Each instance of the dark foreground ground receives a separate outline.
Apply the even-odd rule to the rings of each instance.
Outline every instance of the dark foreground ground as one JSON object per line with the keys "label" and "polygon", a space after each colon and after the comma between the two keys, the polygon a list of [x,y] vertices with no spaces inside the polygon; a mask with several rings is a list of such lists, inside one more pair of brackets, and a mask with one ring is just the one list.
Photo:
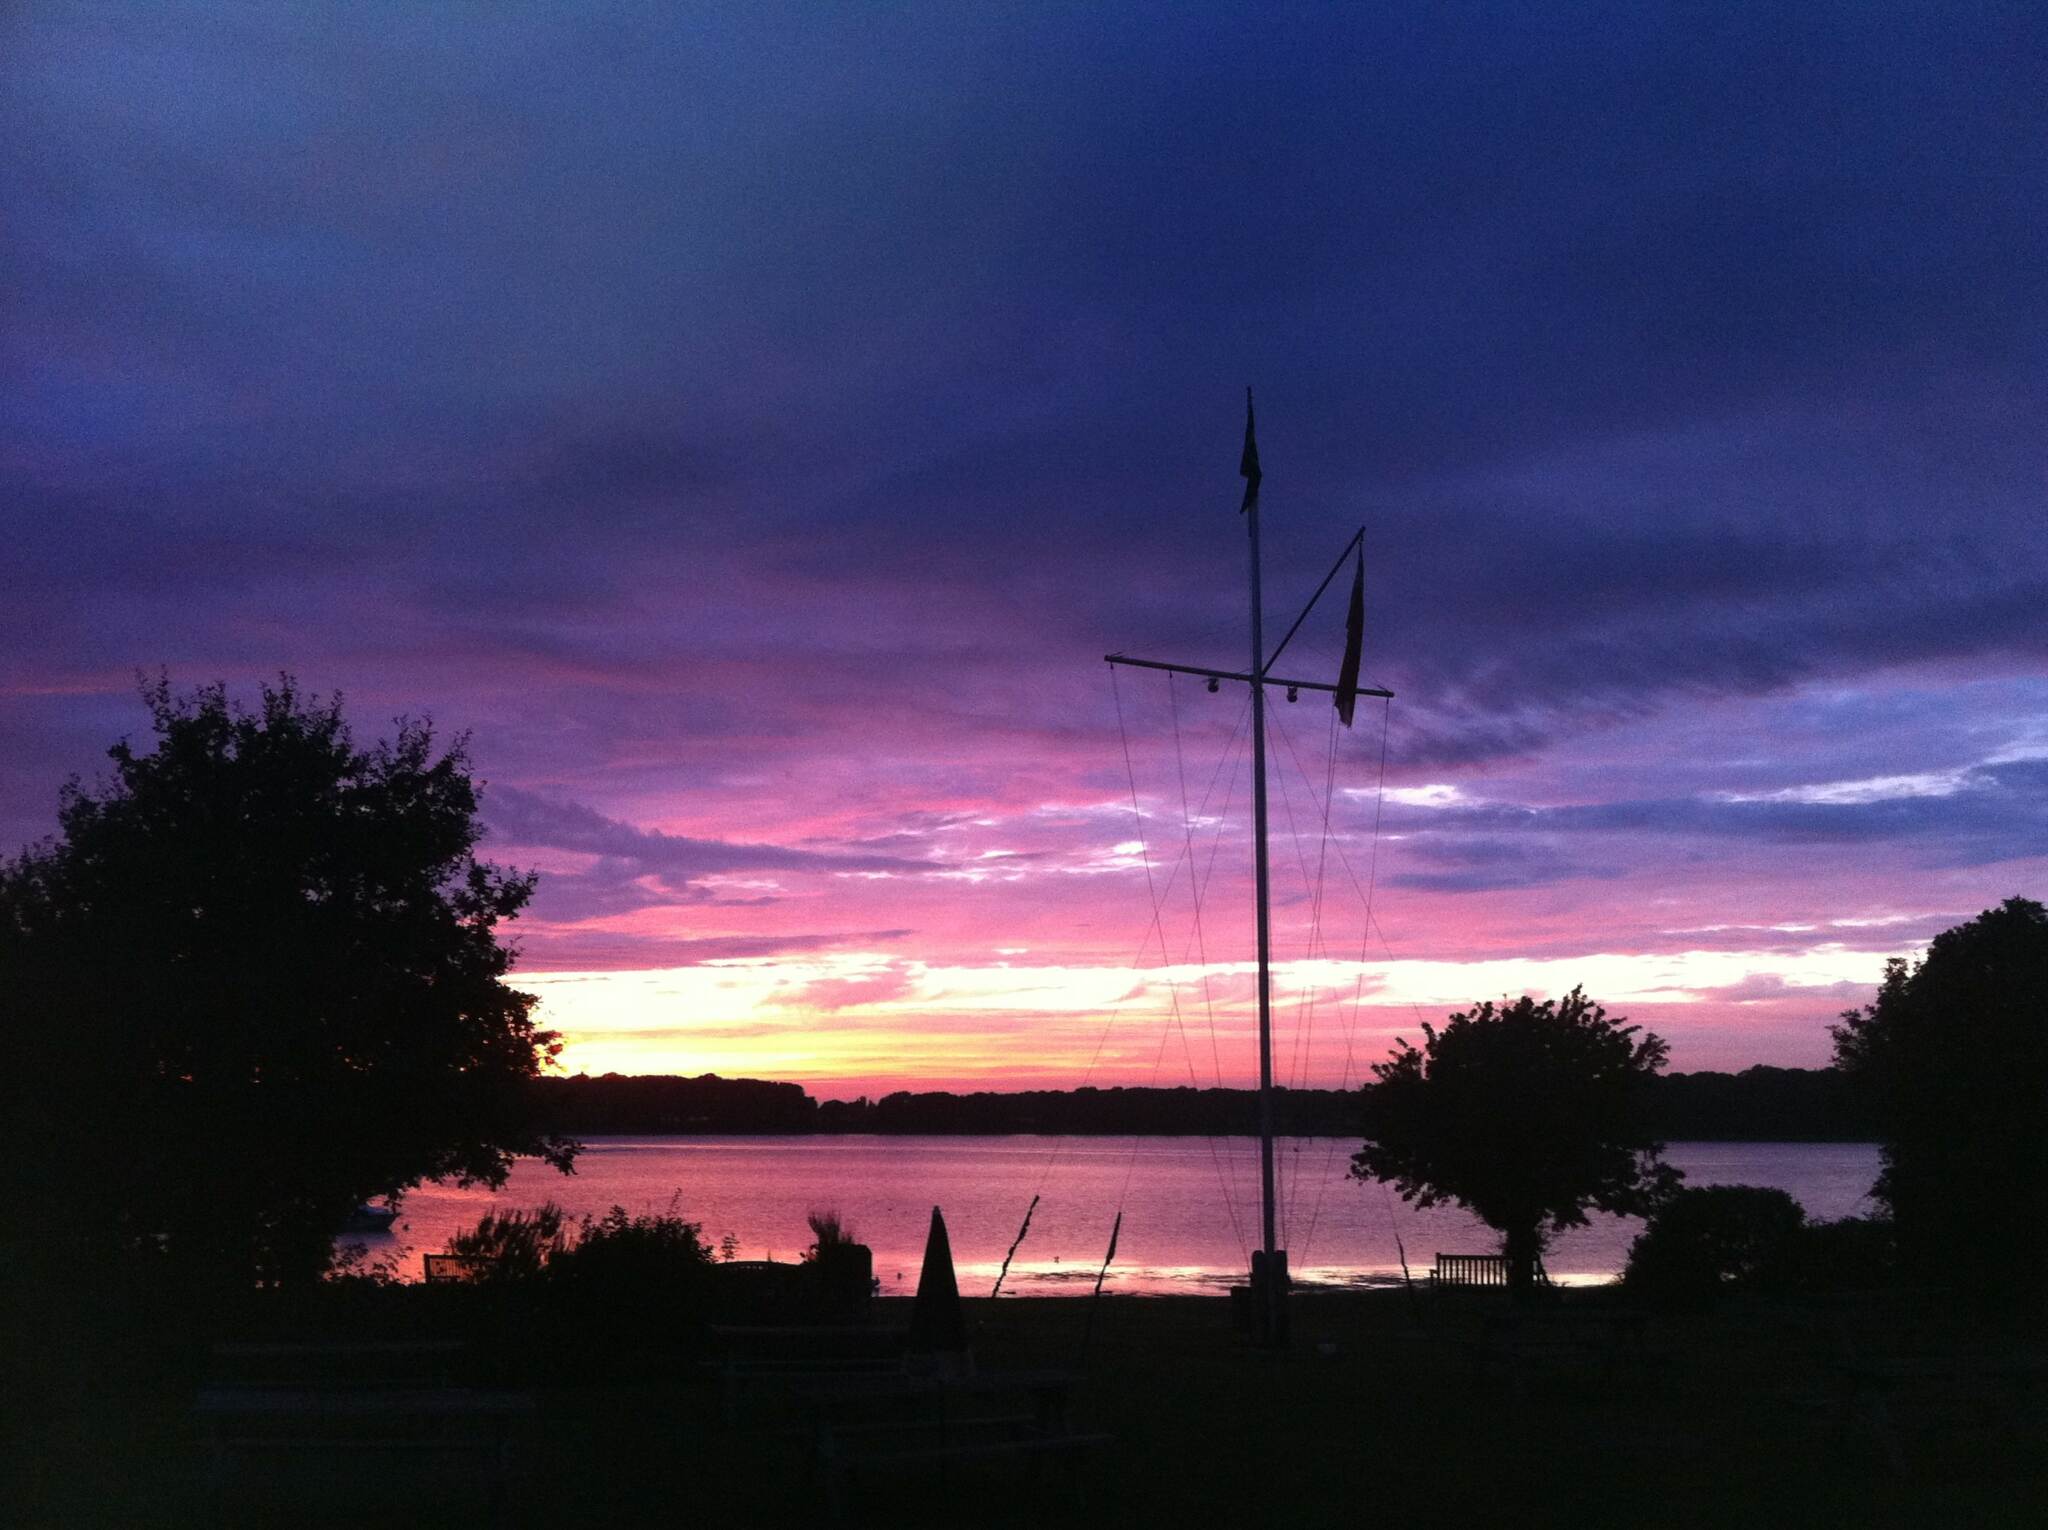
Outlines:
{"label": "dark foreground ground", "polygon": [[[995,1462],[855,1484],[849,1524],[1187,1526],[2020,1526],[2048,1524],[2048,1336],[2038,1316],[1967,1314],[1940,1297],[1895,1295],[1798,1303],[1732,1302],[1715,1311],[1609,1324],[1614,1292],[1572,1292],[1518,1333],[1501,1332],[1506,1304],[1491,1296],[1436,1302],[1397,1291],[1297,1297],[1294,1346],[1283,1355],[1257,1352],[1233,1331],[1222,1300],[1105,1298],[1085,1350],[1088,1303],[1068,1299],[969,1303],[980,1368],[1060,1366],[1078,1371],[1074,1424],[1116,1438],[1073,1471]],[[509,1503],[487,1513],[476,1494],[371,1454],[225,1496],[206,1487],[188,1377],[145,1368],[124,1378],[51,1375],[10,1397],[8,1523],[55,1526],[291,1525],[585,1527],[826,1524],[802,1434],[771,1408],[730,1427],[695,1368],[653,1365],[630,1379],[546,1383]],[[1886,1375],[1858,1387],[1844,1356]],[[577,1336],[535,1331],[534,1346],[574,1345]]]}

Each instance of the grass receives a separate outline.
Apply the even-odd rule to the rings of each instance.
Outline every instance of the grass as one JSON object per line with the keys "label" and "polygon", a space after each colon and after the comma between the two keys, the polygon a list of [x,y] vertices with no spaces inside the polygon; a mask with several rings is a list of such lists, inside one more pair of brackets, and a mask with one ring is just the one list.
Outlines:
{"label": "grass", "polygon": [[[1105,1298],[1086,1354],[1087,1302],[1071,1300],[970,1301],[981,1368],[1061,1366],[1081,1371],[1073,1422],[1117,1439],[1071,1480],[1055,1469],[1036,1484],[1012,1464],[866,1486],[850,1522],[971,1527],[1082,1522],[1121,1527],[1235,1525],[1308,1527],[1394,1524],[1628,1526],[1997,1526],[2048,1523],[2048,1380],[1925,1388],[1890,1400],[1904,1471],[1894,1471],[1841,1388],[1837,1334],[1852,1331],[1865,1354],[2046,1354],[2039,1318],[1961,1318],[1941,1303],[1901,1296],[1852,1304],[1733,1302],[1714,1312],[1653,1319],[1641,1355],[1491,1355],[1478,1345],[1500,1303],[1487,1296],[1431,1306],[1397,1291],[1298,1296],[1294,1346],[1279,1355],[1254,1350],[1230,1328],[1227,1304],[1212,1298]],[[724,1427],[709,1388],[681,1367],[629,1383],[549,1386],[513,1506],[497,1522],[548,1530],[703,1522],[727,1526],[823,1523],[803,1437],[768,1418],[742,1430]],[[172,1369],[103,1386],[82,1375],[50,1384],[52,1407],[32,1416],[16,1466],[30,1525],[492,1524],[461,1491],[428,1501],[410,1495],[398,1475],[366,1463],[353,1492],[225,1512],[199,1485],[197,1442],[187,1411],[191,1378]],[[1563,1318],[1597,1317],[1613,1292],[1568,1295]],[[536,1331],[533,1346],[576,1346],[579,1334]],[[883,1303],[884,1318],[906,1319],[905,1303]]]}

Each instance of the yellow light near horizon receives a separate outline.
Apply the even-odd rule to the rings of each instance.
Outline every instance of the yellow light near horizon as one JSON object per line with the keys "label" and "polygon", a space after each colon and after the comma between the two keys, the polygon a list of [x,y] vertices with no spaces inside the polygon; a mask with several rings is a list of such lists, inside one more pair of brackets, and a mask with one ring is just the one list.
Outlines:
{"label": "yellow light near horizon", "polygon": [[[539,1018],[564,1036],[563,1066],[573,1072],[711,1072],[805,1079],[985,1080],[993,1088],[1019,1076],[1078,1084],[1094,1059],[1118,1081],[1161,1068],[1154,1025],[1176,999],[1187,1026],[1203,1030],[1211,1018],[1232,1067],[1254,1024],[1252,964],[1240,962],[1167,967],[990,964],[931,966],[882,953],[849,952],[784,960],[746,959],[659,970],[532,974],[518,980],[541,998]],[[1590,953],[1576,957],[1468,962],[1283,961],[1274,968],[1276,1009],[1312,991],[1323,1005],[1348,1006],[1355,996],[1376,1010],[1421,1009],[1429,1019],[1486,998],[1559,995],[1575,985],[1620,1014],[1633,1004],[1693,1005],[1756,983],[1795,998],[1803,989],[1831,1002],[1838,987],[1871,988],[1882,974],[1882,958],[1830,942],[1791,952],[1698,950],[1656,954]],[[1186,1069],[1159,1082],[1189,1083]]]}

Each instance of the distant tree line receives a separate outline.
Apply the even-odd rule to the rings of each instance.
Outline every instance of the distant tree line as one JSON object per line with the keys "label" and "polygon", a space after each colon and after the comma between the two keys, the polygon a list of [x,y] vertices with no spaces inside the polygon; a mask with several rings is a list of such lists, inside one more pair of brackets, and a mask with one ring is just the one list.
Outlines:
{"label": "distant tree line", "polygon": [[541,1081],[542,1111],[553,1129],[566,1135],[775,1134],[803,1133],[817,1130],[819,1106],[800,1085],[706,1074],[698,1077],[605,1074],[601,1076],[552,1077]]}
{"label": "distant tree line", "polygon": [[[549,1130],[565,1135],[859,1133],[941,1135],[1249,1135],[1257,1132],[1257,1092],[1243,1089],[1088,1088],[997,1093],[897,1092],[875,1099],[819,1102],[797,1084],[703,1076],[606,1075],[543,1079],[541,1101]],[[1655,1134],[1664,1140],[1793,1141],[1868,1141],[1872,1131],[1838,1072],[1757,1066],[1735,1074],[1705,1072],[1655,1077],[1648,1083]],[[1276,1128],[1283,1134],[1350,1136],[1361,1131],[1359,1091],[1281,1090],[1275,1097]]]}

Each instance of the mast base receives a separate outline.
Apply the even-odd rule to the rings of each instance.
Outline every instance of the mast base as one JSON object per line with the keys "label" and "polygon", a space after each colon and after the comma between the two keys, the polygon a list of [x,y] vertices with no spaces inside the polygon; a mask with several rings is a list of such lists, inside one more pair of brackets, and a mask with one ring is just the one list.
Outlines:
{"label": "mast base", "polygon": [[1281,1350],[1290,1346],[1289,1299],[1291,1287],[1286,1250],[1276,1250],[1269,1257],[1263,1249],[1252,1252],[1248,1300],[1244,1305],[1252,1340],[1261,1348]]}

